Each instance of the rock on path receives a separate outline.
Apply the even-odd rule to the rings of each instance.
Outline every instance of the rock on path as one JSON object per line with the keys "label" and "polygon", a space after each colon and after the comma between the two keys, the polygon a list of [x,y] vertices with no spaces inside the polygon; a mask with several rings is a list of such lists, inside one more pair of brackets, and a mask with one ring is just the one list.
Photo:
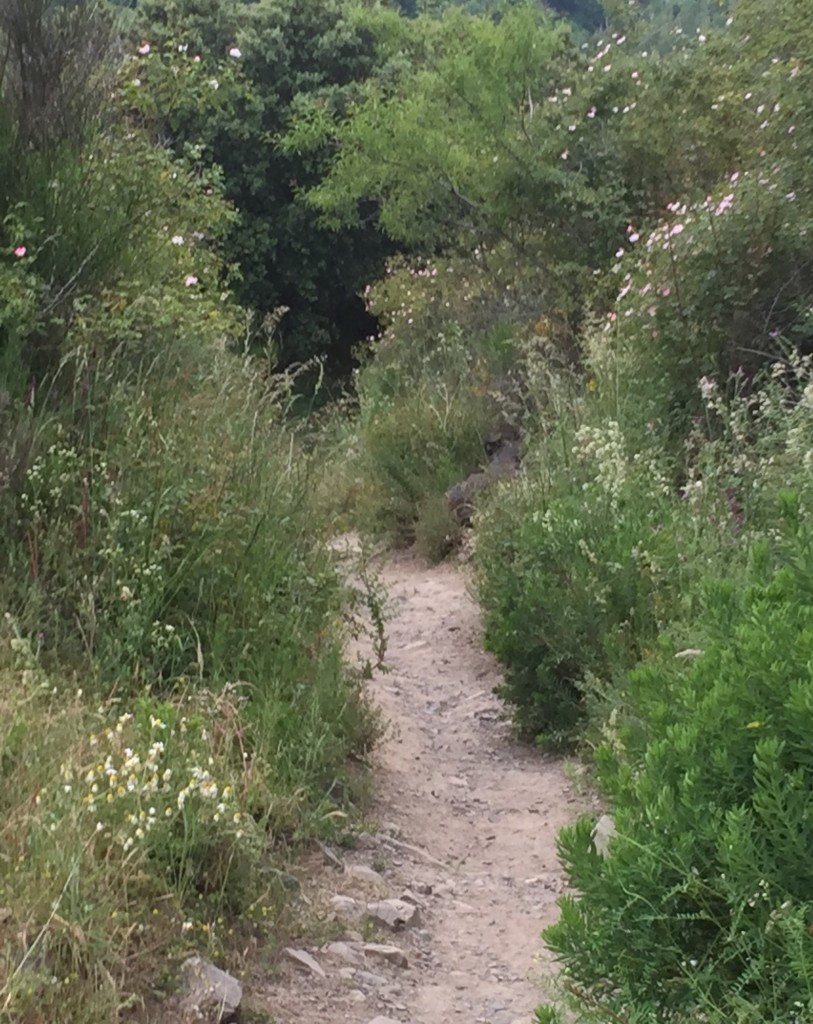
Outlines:
{"label": "rock on path", "polygon": [[[327,863],[320,875],[326,915],[336,917],[341,941],[308,950],[326,971],[324,980],[287,962],[278,978],[253,994],[279,1024],[365,1024],[384,1020],[409,1024],[528,1024],[554,970],[540,942],[540,930],[556,918],[555,901],[564,887],[556,856],[556,834],[580,809],[560,763],[514,742],[492,690],[500,676],[495,661],[481,650],[479,612],[460,570],[450,565],[428,568],[407,555],[389,561],[382,574],[396,612],[389,626],[388,672],[371,683],[374,698],[394,727],[376,754],[376,798],[371,817],[380,824],[376,833],[362,834],[343,874]],[[381,946],[401,948],[403,955],[381,953]],[[398,911],[380,910],[388,899]]]}

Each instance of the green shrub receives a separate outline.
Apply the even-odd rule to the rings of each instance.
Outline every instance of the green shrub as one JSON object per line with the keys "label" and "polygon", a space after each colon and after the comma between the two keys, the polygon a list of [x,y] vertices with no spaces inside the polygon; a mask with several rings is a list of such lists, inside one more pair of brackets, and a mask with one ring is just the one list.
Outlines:
{"label": "green shrub", "polygon": [[484,458],[483,439],[488,427],[488,413],[468,388],[462,387],[452,390],[427,382],[408,397],[399,397],[390,407],[361,418],[359,428],[361,470],[368,482],[358,513],[361,525],[375,535],[384,536],[397,543],[411,543],[415,538],[415,525],[426,500],[442,498],[447,489],[478,468]]}
{"label": "green shrub", "polygon": [[810,334],[809,309],[811,296],[806,271],[805,239],[812,212],[784,169],[773,165],[760,172],[735,172],[715,194],[699,205],[672,204],[670,216],[637,245],[642,248],[618,264],[620,287],[617,304],[599,342],[592,347],[592,360],[599,386],[613,395],[623,420],[643,435],[646,423],[658,425],[680,439],[703,407],[697,382],[705,375],[724,384],[737,376],[750,381],[791,347],[806,351]]}
{"label": "green shrub", "polygon": [[257,749],[278,747],[273,769],[291,788],[329,785],[331,774],[341,770],[346,741],[365,746],[368,727],[360,696],[348,688],[340,656],[343,589],[321,530],[309,505],[307,463],[290,460],[295,438],[284,426],[285,390],[275,391],[223,352],[207,372],[194,370],[186,378],[187,395],[179,395],[168,374],[173,360],[153,362],[150,371],[136,380],[116,381],[115,367],[106,363],[107,378],[93,386],[106,394],[107,404],[90,443],[58,423],[25,473],[16,506],[17,524],[3,555],[7,570],[2,596],[26,635],[42,634],[42,656],[48,664],[93,665],[88,684],[106,692],[114,684],[123,698],[147,687],[157,695],[241,681],[250,695],[246,714],[257,721],[246,742]]}
{"label": "green shrub", "polygon": [[[502,490],[478,521],[476,552],[479,596],[484,609],[485,643],[507,669],[499,692],[513,707],[521,732],[555,745],[575,739],[584,721],[586,688],[607,685],[616,673],[632,666],[655,636],[674,599],[675,580],[669,576],[675,556],[668,484],[656,462],[636,461],[627,453],[617,424],[611,422],[604,428],[569,428],[564,422],[530,462],[519,485]],[[555,451],[558,440],[565,452]]]}
{"label": "green shrub", "polygon": [[[363,531],[402,544],[416,540],[416,529],[438,536],[438,529],[447,537],[450,524],[442,508],[444,492],[482,466],[486,458],[483,440],[499,418],[499,409],[490,391],[496,367],[509,343],[498,331],[486,342],[479,338],[470,343],[457,324],[446,322],[420,345],[414,345],[403,310],[392,319],[372,361],[360,370],[357,379],[358,411],[356,426],[357,448],[353,459],[361,485],[355,509],[357,523]],[[440,554],[436,539],[429,544]]]}
{"label": "green shrub", "polygon": [[604,859],[595,852],[587,819],[562,832],[560,847],[568,876],[579,895],[563,898],[561,922],[546,931],[546,939],[562,961],[578,1004],[596,1020],[619,1019],[802,1022],[813,1009],[810,890],[813,877],[809,740],[813,702],[811,602],[813,591],[813,546],[808,525],[798,525],[797,499],[785,498],[786,519],[791,523],[782,546],[759,545],[754,551],[748,587],[709,577],[695,624],[695,642],[704,650],[693,657],[677,657],[672,640],[631,674],[624,690],[626,714],[619,715],[615,738],[599,752],[599,777],[611,800],[616,831]]}
{"label": "green shrub", "polygon": [[452,512],[445,497],[433,495],[426,498],[417,508],[417,517],[414,527],[416,552],[433,564],[443,560],[462,540],[462,527]]}

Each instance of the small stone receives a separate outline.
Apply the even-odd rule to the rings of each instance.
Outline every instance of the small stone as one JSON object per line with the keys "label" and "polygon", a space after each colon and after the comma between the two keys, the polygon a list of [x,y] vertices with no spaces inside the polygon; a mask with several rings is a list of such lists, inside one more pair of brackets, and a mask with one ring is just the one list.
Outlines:
{"label": "small stone", "polygon": [[324,948],[324,953],[329,956],[342,960],[347,963],[358,965],[364,963],[364,955],[362,951],[352,946],[345,942],[338,941],[327,944]]}
{"label": "small stone", "polygon": [[318,962],[308,953],[304,950],[289,947],[284,950],[285,954],[301,966],[303,966],[319,977],[325,979],[326,975],[324,970]]}
{"label": "small stone", "polygon": [[407,968],[409,963],[408,958],[404,951],[397,946],[384,944],[370,943],[366,943],[363,948],[365,954],[376,958],[383,959],[398,966]]}
{"label": "small stone", "polygon": [[406,927],[418,925],[420,921],[420,915],[417,907],[403,900],[395,899],[389,899],[367,904],[367,914],[373,920],[393,930],[399,930]]}
{"label": "small stone", "polygon": [[186,992],[182,1004],[185,1010],[196,1012],[201,1016],[209,1015],[214,1011],[218,1022],[230,1020],[237,1012],[242,998],[242,986],[238,980],[199,956],[192,956],[183,963],[181,970],[184,985]]}
{"label": "small stone", "polygon": [[359,865],[349,865],[346,869],[346,874],[358,880],[367,882],[377,885],[385,885],[385,879],[376,871],[366,865],[357,864]]}
{"label": "small stone", "polygon": [[344,895],[334,895],[331,899],[331,905],[337,917],[348,920],[354,920],[360,918],[363,913],[363,905],[354,899]]}
{"label": "small stone", "polygon": [[383,986],[387,984],[387,979],[381,975],[373,972],[360,970],[355,972],[354,976],[356,981],[361,984],[365,984],[370,986],[377,987]]}

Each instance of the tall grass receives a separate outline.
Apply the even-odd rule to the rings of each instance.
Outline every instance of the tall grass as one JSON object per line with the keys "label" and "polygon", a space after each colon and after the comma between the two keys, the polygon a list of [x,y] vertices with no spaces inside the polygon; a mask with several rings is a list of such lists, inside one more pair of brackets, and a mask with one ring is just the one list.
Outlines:
{"label": "tall grass", "polygon": [[27,437],[1,501],[6,525],[0,604],[8,612],[2,641],[3,795],[8,855],[0,865],[6,918],[3,1000],[16,1021],[38,1020],[43,1007],[60,1005],[61,1021],[100,1019],[155,971],[157,960],[201,943],[221,952],[236,921],[268,941],[262,919],[279,914],[284,848],[294,841],[335,830],[343,801],[357,792],[350,757],[362,757],[376,736],[377,724],[361,689],[361,675],[342,661],[352,603],[329,550],[327,528],[310,499],[309,463],[286,416],[292,382],[265,378],[221,349],[197,352],[193,363],[171,351],[140,365],[66,360],[61,373],[73,375],[76,404],[58,415],[11,407],[5,415],[12,432]]}

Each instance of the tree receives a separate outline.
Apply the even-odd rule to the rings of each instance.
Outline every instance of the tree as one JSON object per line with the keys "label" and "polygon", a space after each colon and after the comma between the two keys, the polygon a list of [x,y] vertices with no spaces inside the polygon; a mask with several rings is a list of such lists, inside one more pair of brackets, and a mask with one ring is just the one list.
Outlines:
{"label": "tree", "polygon": [[[154,109],[154,132],[167,137],[175,150],[198,146],[201,157],[222,167],[226,194],[237,210],[238,218],[227,242],[225,257],[238,267],[237,296],[242,303],[265,314],[286,308],[278,327],[279,357],[285,364],[315,355],[326,356],[336,373],[349,369],[352,348],[375,328],[358,295],[368,281],[379,274],[390,247],[376,229],[374,217],[337,231],[326,229],[301,194],[319,183],[332,156],[328,144],[305,155],[281,150],[277,139],[305,101],[337,113],[347,109],[376,64],[373,36],[350,18],[341,0],[263,0],[250,6],[235,0],[149,0],[141,6],[141,33],[152,44],[141,77],[149,87],[150,76],[162,73],[158,65],[197,56],[223,98],[218,109],[201,111],[194,97],[174,96],[172,109]],[[229,83],[222,77],[227,66]]]}
{"label": "tree", "polygon": [[309,199],[327,224],[336,228],[359,223],[360,204],[366,201],[378,209],[381,228],[397,243],[427,253],[499,248],[515,266],[534,269],[540,304],[569,318],[593,271],[612,252],[624,224],[625,208],[612,174],[570,154],[593,128],[584,108],[578,116],[578,134],[562,121],[559,87],[578,78],[585,62],[569,41],[569,29],[532,3],[509,8],[498,21],[449,8],[442,19],[422,18],[408,20],[380,11],[367,16],[365,22],[378,39],[380,71],[366,83],[359,101],[343,120],[315,102],[303,107],[285,143],[287,151],[304,154],[332,142],[338,151],[326,177],[310,191]]}

